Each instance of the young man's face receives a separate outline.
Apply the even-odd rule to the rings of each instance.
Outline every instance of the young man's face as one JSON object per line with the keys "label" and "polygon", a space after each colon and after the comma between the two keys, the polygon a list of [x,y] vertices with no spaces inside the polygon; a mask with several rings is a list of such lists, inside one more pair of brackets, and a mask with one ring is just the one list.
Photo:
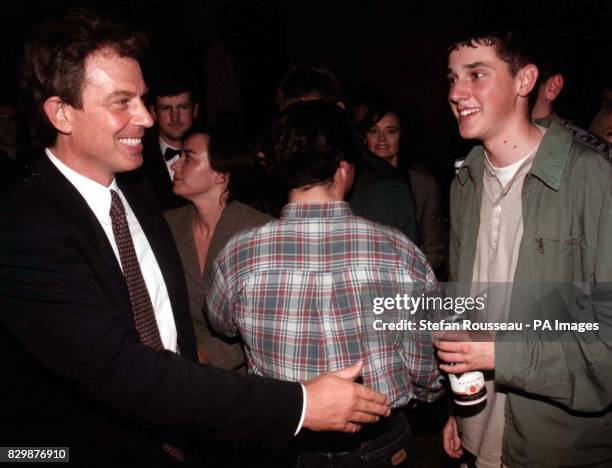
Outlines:
{"label": "young man's face", "polygon": [[198,112],[198,105],[193,103],[188,92],[184,92],[177,95],[156,97],[155,105],[150,109],[159,126],[160,136],[169,144],[176,147],[180,146],[183,135],[191,128]]}
{"label": "young man's face", "polygon": [[495,46],[478,45],[474,47],[463,46],[450,52],[448,65],[449,91],[449,102],[453,113],[458,121],[460,135],[466,139],[477,139],[485,142],[499,136],[507,127],[510,120],[514,117],[517,106],[518,79],[510,74],[509,65],[498,57]]}

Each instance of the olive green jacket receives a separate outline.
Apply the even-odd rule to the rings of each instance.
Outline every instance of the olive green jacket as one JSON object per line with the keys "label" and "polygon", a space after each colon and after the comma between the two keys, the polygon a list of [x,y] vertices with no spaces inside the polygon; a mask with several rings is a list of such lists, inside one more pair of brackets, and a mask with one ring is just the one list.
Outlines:
{"label": "olive green jacket", "polygon": [[[600,329],[591,340],[579,333],[498,333],[495,348],[495,382],[507,395],[502,461],[509,467],[612,467],[612,296],[610,285],[612,281],[612,165],[598,153],[572,138],[571,134],[556,122],[552,122],[542,141],[523,186],[522,210],[524,227],[513,284],[529,282],[589,283],[593,290],[586,307],[581,301],[581,316],[599,323]],[[484,162],[483,147],[474,147],[451,185],[450,281],[470,282],[472,278],[479,222]],[[526,321],[534,311],[511,306],[509,321]],[[512,305],[518,302],[513,294]]]}

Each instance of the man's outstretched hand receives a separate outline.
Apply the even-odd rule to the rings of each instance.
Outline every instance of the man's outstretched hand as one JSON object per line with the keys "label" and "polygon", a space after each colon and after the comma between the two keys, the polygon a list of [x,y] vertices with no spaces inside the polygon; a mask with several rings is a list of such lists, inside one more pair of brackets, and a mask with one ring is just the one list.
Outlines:
{"label": "man's outstretched hand", "polygon": [[355,364],[338,371],[323,374],[306,382],[307,399],[306,412],[303,427],[316,431],[329,431],[358,432],[363,423],[373,423],[379,421],[380,416],[390,416],[388,397],[384,395],[354,382],[361,372],[363,365],[363,361],[359,361]]}

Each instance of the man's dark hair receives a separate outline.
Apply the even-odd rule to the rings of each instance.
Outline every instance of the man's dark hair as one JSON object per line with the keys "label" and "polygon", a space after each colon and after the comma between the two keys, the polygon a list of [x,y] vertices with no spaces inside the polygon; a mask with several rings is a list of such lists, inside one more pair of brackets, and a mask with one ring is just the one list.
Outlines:
{"label": "man's dark hair", "polygon": [[274,179],[283,184],[286,190],[326,183],[331,181],[342,160],[354,165],[361,156],[362,148],[359,143],[357,134],[352,123],[344,111],[335,104],[327,101],[315,100],[294,103],[274,118],[272,130],[272,144],[265,156],[265,165]]}
{"label": "man's dark hair", "polygon": [[87,58],[97,51],[108,50],[121,56],[140,60],[148,45],[145,37],[111,21],[102,18],[94,12],[82,9],[72,10],[60,20],[43,24],[35,33],[25,47],[22,69],[21,90],[23,106],[29,121],[34,144],[39,147],[52,146],[56,140],[57,132],[47,118],[43,106],[48,97],[58,96],[62,101],[75,108],[82,108],[82,95],[85,78],[85,67]]}
{"label": "man's dark hair", "polygon": [[341,100],[341,89],[339,84],[332,72],[324,66],[314,66],[296,65],[290,69],[281,81],[277,89],[276,100],[281,110],[293,103],[301,100],[310,99],[320,99],[336,103]]}
{"label": "man's dark hair", "polygon": [[175,64],[174,66],[168,67],[164,67],[164,69],[171,68],[171,72],[164,71],[156,73],[156,75],[151,81],[151,89],[149,95],[151,105],[155,105],[157,97],[176,96],[183,93],[188,93],[192,104],[199,103],[199,93],[195,78],[183,65]]}
{"label": "man's dark hair", "polygon": [[[546,38],[543,34],[533,40],[534,44],[533,63],[538,67],[538,76],[533,91],[529,96],[529,110],[531,111],[535,105],[540,87],[550,78],[555,75],[559,74],[563,76],[564,80],[568,80],[568,69],[564,50],[559,41],[553,41]],[[556,106],[563,100],[562,93],[556,100]]]}
{"label": "man's dark hair", "polygon": [[457,50],[461,47],[491,46],[495,47],[496,53],[500,59],[508,64],[510,72],[513,77],[517,74],[519,70],[530,63],[534,63],[529,44],[523,39],[523,35],[517,31],[502,29],[483,29],[479,27],[475,27],[468,32],[464,32],[463,35],[456,37],[449,48],[449,52]]}

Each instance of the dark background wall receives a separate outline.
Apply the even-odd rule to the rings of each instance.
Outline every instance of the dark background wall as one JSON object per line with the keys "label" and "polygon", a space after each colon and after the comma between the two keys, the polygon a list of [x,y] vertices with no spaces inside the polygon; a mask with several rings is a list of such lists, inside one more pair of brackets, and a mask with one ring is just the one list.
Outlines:
{"label": "dark background wall", "polygon": [[[274,93],[276,85],[288,67],[296,63],[323,64],[331,68],[347,91],[366,82],[380,89],[388,99],[408,117],[412,128],[404,134],[414,142],[415,156],[431,168],[444,181],[451,175],[452,160],[466,153],[472,143],[460,141],[446,101],[447,86],[445,78],[448,40],[451,32],[476,19],[484,21],[503,18],[518,18],[520,23],[539,23],[547,32],[548,38],[567,52],[570,67],[560,114],[587,127],[597,107],[601,88],[610,83],[612,2],[605,0],[487,2],[474,0],[457,2],[452,6],[436,2],[380,0],[376,1],[193,0],[126,0],[120,4],[116,2],[63,0],[59,1],[22,1],[4,5],[0,23],[0,63],[4,77],[14,76],[23,41],[43,19],[61,16],[69,7],[78,6],[90,7],[129,23],[148,34],[154,54],[179,56],[191,67],[205,89],[215,70],[206,69],[206,52],[213,45],[220,47],[238,66],[238,90],[245,131],[248,136],[255,136],[267,118],[275,112]],[[153,71],[149,67],[145,72],[146,80]]]}

